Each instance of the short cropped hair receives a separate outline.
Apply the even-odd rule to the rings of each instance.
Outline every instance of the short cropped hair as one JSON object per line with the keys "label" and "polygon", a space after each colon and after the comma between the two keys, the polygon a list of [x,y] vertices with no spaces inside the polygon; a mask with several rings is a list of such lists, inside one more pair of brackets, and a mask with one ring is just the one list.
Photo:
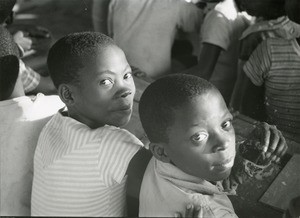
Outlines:
{"label": "short cropped hair", "polygon": [[239,0],[240,3],[243,10],[244,10],[250,15],[257,17],[261,17],[267,20],[275,19],[279,17],[284,16],[286,15],[285,6],[285,0]]}
{"label": "short cropped hair", "polygon": [[5,27],[0,27],[0,100],[5,100],[11,95],[18,77],[19,69],[19,54],[17,46],[13,40],[12,36],[11,35]]}
{"label": "short cropped hair", "polygon": [[58,88],[60,84],[75,84],[79,81],[78,78],[79,78],[78,71],[84,66],[83,57],[89,57],[95,55],[95,51],[100,48],[103,49],[111,45],[115,45],[112,39],[105,35],[98,32],[79,32],[67,35],[57,41],[51,48],[48,55],[47,62],[49,73],[53,81],[54,85]]}
{"label": "short cropped hair", "polygon": [[300,24],[300,1],[298,0],[286,0],[285,3],[285,8],[287,15],[289,18],[291,20],[299,24]]}
{"label": "short cropped hair", "polygon": [[174,120],[174,109],[178,108],[185,104],[197,96],[202,95],[216,89],[211,83],[199,77],[185,74],[173,74],[166,76],[159,79],[150,84],[143,93],[140,100],[139,105],[139,113],[142,125],[150,141],[155,143],[162,142],[168,142],[167,132],[167,128],[173,124]]}
{"label": "short cropped hair", "polygon": [[3,24],[8,17],[11,13],[14,6],[16,2],[16,0],[0,0],[0,24]]}

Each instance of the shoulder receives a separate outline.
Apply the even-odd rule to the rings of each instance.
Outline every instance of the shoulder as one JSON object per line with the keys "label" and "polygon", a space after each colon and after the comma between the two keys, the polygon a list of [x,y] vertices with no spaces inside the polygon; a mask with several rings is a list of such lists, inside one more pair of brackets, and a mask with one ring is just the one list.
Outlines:
{"label": "shoulder", "polygon": [[127,130],[122,128],[107,125],[105,126],[100,128],[101,130],[101,138],[103,138],[103,143],[107,143],[111,144],[112,143],[116,145],[117,146],[121,146],[125,144],[130,145],[136,147],[136,146],[141,147],[143,146],[143,143],[134,135]]}

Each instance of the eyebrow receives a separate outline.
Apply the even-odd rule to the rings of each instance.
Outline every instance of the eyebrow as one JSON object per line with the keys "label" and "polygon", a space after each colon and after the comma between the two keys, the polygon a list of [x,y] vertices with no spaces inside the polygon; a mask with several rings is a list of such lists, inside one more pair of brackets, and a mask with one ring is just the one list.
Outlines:
{"label": "eyebrow", "polygon": [[[232,114],[228,111],[229,112],[224,113],[222,117],[224,120],[227,116],[229,118],[233,118]],[[201,125],[203,123],[197,123],[190,125],[190,127],[196,127]]]}
{"label": "eyebrow", "polygon": [[[96,73],[103,75],[101,74],[108,74],[113,75],[117,73],[114,72],[109,70],[106,70],[102,71]],[[132,69],[131,68],[129,64],[127,64],[123,71],[124,72],[126,72],[128,69]]]}

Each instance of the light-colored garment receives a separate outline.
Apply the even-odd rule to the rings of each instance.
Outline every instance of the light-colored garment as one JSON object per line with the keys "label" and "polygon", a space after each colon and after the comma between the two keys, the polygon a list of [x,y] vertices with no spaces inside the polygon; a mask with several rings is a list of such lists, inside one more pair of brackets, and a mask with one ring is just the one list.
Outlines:
{"label": "light-colored garment", "polygon": [[149,163],[145,172],[141,188],[140,196],[139,217],[173,217],[176,212],[185,211],[188,204],[192,203],[193,205],[201,207],[201,217],[207,217],[211,218],[218,217],[237,217],[229,199],[223,191],[223,189],[220,183],[216,185],[204,180],[187,174],[176,167],[170,164],[159,161],[153,157]]}
{"label": "light-colored garment", "polygon": [[139,68],[146,73],[150,77],[157,78],[171,72],[171,50],[176,34],[180,30],[187,32],[199,32],[203,17],[203,11],[195,6],[193,3],[188,3],[183,0],[111,0],[109,7],[108,28],[109,35],[115,40],[116,44],[123,49],[130,64]]}
{"label": "light-colored garment", "polygon": [[266,39],[256,48],[243,68],[246,74],[256,86],[260,86],[264,85],[265,89],[265,107],[267,114],[269,123],[274,124],[281,130],[287,133],[295,140],[300,142],[300,138],[299,134],[300,130],[300,103],[299,99],[300,95],[300,47],[296,40],[297,37],[300,37],[300,25],[298,25],[298,29],[293,29],[282,26],[280,30],[278,29],[282,34],[278,37]]}
{"label": "light-colored garment", "polygon": [[251,17],[245,13],[240,13],[234,1],[235,0],[225,0],[225,1],[218,3],[213,10],[210,11],[206,16],[203,23],[201,30],[202,43],[208,43],[223,48],[219,56],[212,75],[210,81],[219,89],[227,103],[229,102],[233,89],[236,80],[238,67],[239,45],[239,39],[245,29],[250,25],[250,21]]}
{"label": "light-colored garment", "polygon": [[58,96],[45,96],[42,94],[38,94],[34,99],[27,96],[20,97],[9,100],[0,101],[0,155],[1,153],[0,165],[1,169],[0,174],[0,216],[30,216],[30,207],[33,167],[33,163],[34,151],[36,147],[39,135],[42,129],[51,116],[64,106]]}
{"label": "light-colored garment", "polygon": [[40,74],[39,74],[29,67],[25,65],[23,61],[21,60],[20,59],[19,73],[24,89],[25,93],[28,93],[32,91],[39,85],[41,77]]}
{"label": "light-colored garment", "polygon": [[32,216],[113,216],[117,217],[126,215],[126,206],[125,202],[126,194],[126,170],[131,159],[137,151],[141,148],[142,144],[137,138],[126,130],[111,126],[106,126],[95,129],[91,129],[87,126],[67,116],[63,116],[63,112],[59,112],[47,123],[40,136],[34,158],[34,173],[32,193]]}

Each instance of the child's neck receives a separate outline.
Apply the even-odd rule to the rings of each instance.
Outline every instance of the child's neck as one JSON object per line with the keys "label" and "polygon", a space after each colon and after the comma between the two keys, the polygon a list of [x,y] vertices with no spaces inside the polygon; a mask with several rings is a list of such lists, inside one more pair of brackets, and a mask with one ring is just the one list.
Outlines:
{"label": "child's neck", "polygon": [[297,42],[300,47],[300,37],[296,39]]}

